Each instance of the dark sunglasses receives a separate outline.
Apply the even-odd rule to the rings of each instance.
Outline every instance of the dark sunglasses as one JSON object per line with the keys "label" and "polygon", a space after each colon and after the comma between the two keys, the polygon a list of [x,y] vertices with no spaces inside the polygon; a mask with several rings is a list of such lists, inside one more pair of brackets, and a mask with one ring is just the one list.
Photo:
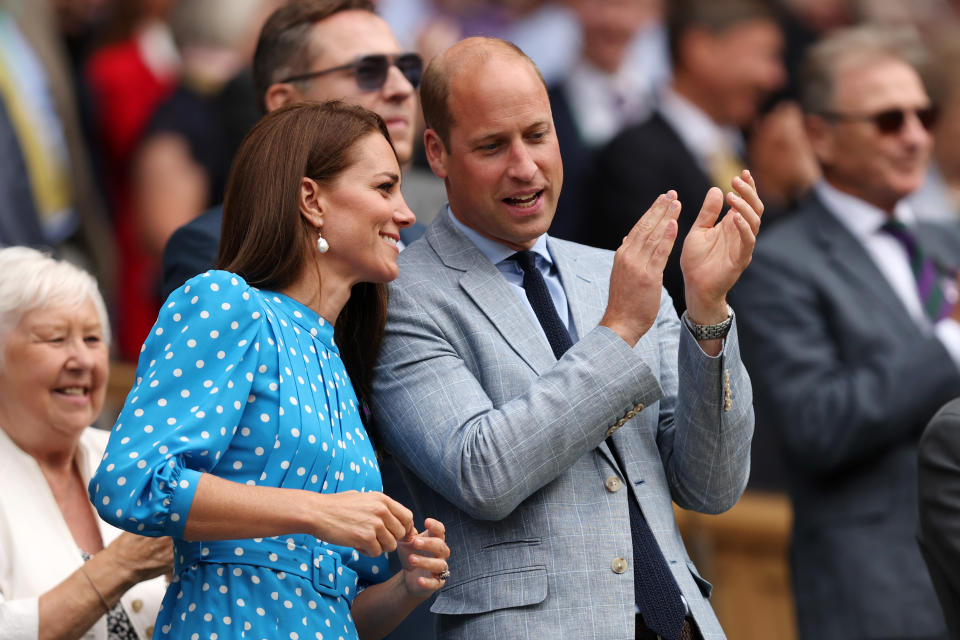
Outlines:
{"label": "dark sunglasses", "polygon": [[872,122],[880,133],[887,134],[900,133],[906,121],[908,113],[914,113],[925,130],[930,131],[937,121],[938,112],[935,107],[931,106],[915,110],[890,109],[871,114],[845,114],[833,112],[826,112],[822,114],[825,118],[837,120],[867,120]]}
{"label": "dark sunglasses", "polygon": [[404,53],[399,55],[374,54],[361,57],[351,63],[326,69],[291,76],[279,81],[284,83],[301,81],[340,71],[349,70],[353,72],[359,89],[363,91],[376,91],[382,88],[385,82],[391,65],[397,67],[414,89],[418,87],[421,80],[423,69],[423,61],[417,53]]}

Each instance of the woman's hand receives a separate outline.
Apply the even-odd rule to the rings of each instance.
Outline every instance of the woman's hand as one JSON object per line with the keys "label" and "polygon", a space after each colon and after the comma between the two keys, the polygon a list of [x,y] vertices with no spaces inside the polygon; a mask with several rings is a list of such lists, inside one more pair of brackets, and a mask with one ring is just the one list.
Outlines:
{"label": "woman's hand", "polygon": [[334,494],[314,494],[319,507],[315,509],[316,526],[312,535],[329,543],[356,548],[358,552],[372,557],[397,549],[398,542],[416,533],[413,523],[413,513],[398,502],[380,492],[366,492],[348,491]]}
{"label": "woman's hand", "polygon": [[448,571],[447,559],[450,555],[450,550],[445,541],[445,527],[441,522],[428,517],[424,523],[426,530],[422,533],[413,532],[398,544],[398,552],[402,568],[403,584],[410,596],[420,599],[425,599],[438,590],[446,583],[446,578],[440,575]]}
{"label": "woman's hand", "polygon": [[173,569],[173,549],[171,537],[152,538],[124,532],[102,551],[97,556],[104,555],[104,559],[109,559],[117,568],[118,573],[126,572],[130,573],[129,582],[131,586],[140,582],[165,574],[171,574]]}

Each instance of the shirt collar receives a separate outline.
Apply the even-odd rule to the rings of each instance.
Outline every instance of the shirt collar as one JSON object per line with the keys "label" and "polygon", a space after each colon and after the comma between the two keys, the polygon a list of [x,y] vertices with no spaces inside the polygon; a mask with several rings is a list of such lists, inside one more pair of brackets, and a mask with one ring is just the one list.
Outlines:
{"label": "shirt collar", "polygon": [[[814,187],[816,194],[838,220],[855,236],[859,238],[866,238],[877,232],[889,219],[888,214],[879,208],[861,199],[837,189],[824,180],[820,180]],[[911,208],[905,199],[896,204],[893,214],[893,218],[907,225],[913,224],[915,217]]]}
{"label": "shirt collar", "polygon": [[702,110],[668,86],[663,92],[659,105],[659,111],[662,116],[671,126],[684,144],[700,161],[708,161],[713,154],[724,151],[742,154],[744,144],[741,132],[734,127],[718,125]]}
{"label": "shirt collar", "polygon": [[[494,265],[510,258],[517,251],[501,243],[482,235],[464,224],[454,215],[448,204],[445,211],[453,225],[476,246],[479,251]],[[549,265],[553,264],[547,245],[547,234],[542,234],[537,239],[534,245],[530,250],[542,257]]]}

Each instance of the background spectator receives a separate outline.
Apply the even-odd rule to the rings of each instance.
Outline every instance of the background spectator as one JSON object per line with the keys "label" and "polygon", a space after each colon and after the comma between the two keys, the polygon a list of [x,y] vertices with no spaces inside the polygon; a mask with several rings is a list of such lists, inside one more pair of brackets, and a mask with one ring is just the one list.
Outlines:
{"label": "background spectator", "polygon": [[956,271],[936,273],[960,257],[960,229],[916,224],[904,199],[922,184],[932,147],[930,101],[912,65],[916,46],[901,34],[867,28],[834,33],[810,50],[801,83],[806,129],[824,176],[809,199],[796,213],[760,237],[754,259],[732,294],[743,329],[743,352],[754,385],[758,420],[775,427],[787,457],[786,469],[794,510],[791,564],[801,638],[945,638],[944,621],[915,540],[917,441],[933,413],[960,389],[960,310],[956,305]]}
{"label": "background spectator", "polygon": [[568,3],[576,15],[581,31],[581,51],[563,77],[547,88],[564,165],[564,186],[550,232],[555,237],[577,241],[584,212],[592,210],[593,196],[584,201],[585,177],[591,166],[594,153],[626,126],[640,122],[650,115],[656,95],[671,75],[665,27],[663,23],[663,3],[659,0],[573,0]]}
{"label": "background spectator", "polygon": [[0,625],[6,640],[87,636],[97,640],[150,639],[167,581],[160,575],[172,571],[173,557],[170,538],[147,538],[123,532],[97,517],[85,489],[104,452],[109,434],[90,427],[102,409],[107,380],[110,333],[104,302],[92,277],[75,267],[24,247],[0,248],[0,464],[4,471],[4,489],[0,494]]}
{"label": "background spectator", "polygon": [[[742,128],[749,126],[758,113],[763,101],[786,80],[781,58],[783,39],[777,22],[768,5],[760,0],[677,0],[670,3],[668,26],[674,75],[653,116],[644,123],[626,129],[597,154],[594,172],[586,188],[594,209],[580,213],[579,235],[589,244],[614,251],[636,221],[638,209],[668,189],[675,189],[687,205],[680,215],[677,246],[681,246],[696,217],[698,209],[689,203],[698,202],[711,186],[729,187],[730,180],[744,168]],[[673,252],[664,273],[664,284],[680,314],[686,308],[678,250]]]}

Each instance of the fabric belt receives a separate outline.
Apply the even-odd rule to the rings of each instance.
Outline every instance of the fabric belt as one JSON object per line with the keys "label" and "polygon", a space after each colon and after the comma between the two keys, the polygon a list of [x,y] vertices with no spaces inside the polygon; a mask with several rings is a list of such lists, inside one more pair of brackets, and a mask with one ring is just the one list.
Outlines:
{"label": "fabric belt", "polygon": [[178,541],[174,542],[175,575],[179,576],[182,572],[198,563],[207,563],[256,566],[301,577],[311,582],[314,589],[319,593],[334,597],[343,597],[350,606],[358,590],[359,575],[352,569],[344,565],[340,554],[319,545],[310,548],[287,541],[269,538],[255,539],[252,545],[248,540],[245,546],[239,546],[236,541],[212,541],[196,542]]}

